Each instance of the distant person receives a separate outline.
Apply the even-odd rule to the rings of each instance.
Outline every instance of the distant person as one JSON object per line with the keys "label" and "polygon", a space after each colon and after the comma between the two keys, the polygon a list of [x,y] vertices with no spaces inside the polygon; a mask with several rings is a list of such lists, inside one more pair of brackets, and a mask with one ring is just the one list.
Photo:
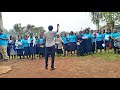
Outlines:
{"label": "distant person", "polygon": [[20,60],[23,55],[23,46],[21,36],[18,36],[18,40],[16,40],[15,44],[17,52],[17,56],[21,57],[20,58]]}
{"label": "distant person", "polygon": [[12,41],[12,36],[10,36],[8,42],[7,49],[7,53],[9,57],[10,60],[10,56],[12,55],[10,55],[12,44],[11,45]]}
{"label": "distant person", "polygon": [[39,52],[39,46],[40,48],[39,44],[39,40],[38,36],[35,36],[36,40],[36,53],[38,58]]}
{"label": "distant person", "polygon": [[27,59],[31,58],[30,57],[30,47],[28,39],[28,36],[26,35],[24,35],[24,40],[23,38],[22,42],[24,49],[24,59],[26,55]]}
{"label": "distant person", "polygon": [[83,56],[84,54],[84,40],[82,39],[83,35],[83,32],[81,30],[77,36],[77,56]]}
{"label": "distant person", "polygon": [[10,56],[12,56],[12,59],[15,59],[17,54],[15,43],[16,41],[16,37],[14,36],[13,35],[12,39],[10,52]]}
{"label": "distant person", "polygon": [[112,44],[113,50],[113,54],[117,54],[119,49],[119,44],[117,43],[119,43],[116,38],[118,38],[120,36],[119,32],[115,29],[113,29],[113,33],[111,35],[112,40],[113,40]]}
{"label": "distant person", "polygon": [[89,29],[86,29],[85,34],[83,34],[84,40],[84,49],[85,47],[84,51],[85,55],[91,54],[92,50],[92,34],[91,34]]}
{"label": "distant person", "polygon": [[45,44],[43,36],[43,34],[40,34],[39,43],[39,57],[42,57],[40,56],[44,57],[45,55]]}
{"label": "distant person", "polygon": [[32,55],[32,59],[35,59],[36,47],[36,41],[35,36],[34,38],[32,33],[30,33],[30,38],[29,36],[28,41],[30,49],[30,58]]}
{"label": "distant person", "polygon": [[48,26],[48,30],[50,30],[44,33],[45,49],[45,68],[48,69],[48,58],[50,54],[52,59],[51,64],[51,70],[57,69],[54,67],[55,50],[55,44],[54,37],[55,35],[58,31],[59,23],[57,26],[57,31],[55,32],[51,30],[53,30],[53,26],[52,25]]}
{"label": "distant person", "polygon": [[104,41],[105,45],[104,49],[105,53],[107,49],[109,53],[109,49],[111,48],[109,48],[111,40],[110,36],[111,38],[111,30],[109,29],[107,29],[107,31],[104,35]]}
{"label": "distant person", "polygon": [[63,44],[62,46],[63,41],[59,34],[58,34],[56,38],[55,39],[56,52],[59,58],[59,55],[60,57],[63,52],[62,50]]}
{"label": "distant person", "polygon": [[7,43],[8,37],[6,34],[4,34],[2,29],[0,29],[0,53],[2,54],[3,58],[3,60],[8,61],[8,57],[9,58],[7,53],[7,49],[8,41]]}
{"label": "distant person", "polygon": [[96,51],[97,53],[99,48],[100,49],[100,53],[101,53],[103,48],[102,43],[103,45],[104,35],[100,32],[102,31],[99,31],[96,37],[96,45],[97,43],[96,48],[97,49]]}
{"label": "distant person", "polygon": [[63,44],[63,50],[64,48],[63,53],[63,57],[67,56],[66,55],[66,51],[68,56],[69,44],[68,46],[68,41],[67,34],[64,34],[64,36],[62,36]]}
{"label": "distant person", "polygon": [[71,31],[69,37],[68,35],[69,44],[70,48],[69,46],[70,52],[70,56],[74,55],[72,53],[73,50],[75,55],[75,49],[76,41],[76,37],[73,32],[74,31]]}

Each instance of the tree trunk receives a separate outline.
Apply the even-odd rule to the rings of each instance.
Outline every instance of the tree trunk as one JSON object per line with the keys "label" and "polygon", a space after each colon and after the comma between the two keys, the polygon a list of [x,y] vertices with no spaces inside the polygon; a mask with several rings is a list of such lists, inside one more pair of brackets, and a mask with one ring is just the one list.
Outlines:
{"label": "tree trunk", "polygon": [[4,30],[3,25],[2,14],[0,11],[0,28]]}
{"label": "tree trunk", "polygon": [[97,29],[98,31],[100,27],[98,23],[97,25]]}

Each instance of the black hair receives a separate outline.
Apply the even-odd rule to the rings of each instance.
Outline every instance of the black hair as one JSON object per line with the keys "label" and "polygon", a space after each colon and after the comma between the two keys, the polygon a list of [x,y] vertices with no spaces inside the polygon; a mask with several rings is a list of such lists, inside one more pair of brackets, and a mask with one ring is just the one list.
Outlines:
{"label": "black hair", "polygon": [[53,30],[53,26],[51,25],[47,27],[49,28],[48,29],[51,31]]}

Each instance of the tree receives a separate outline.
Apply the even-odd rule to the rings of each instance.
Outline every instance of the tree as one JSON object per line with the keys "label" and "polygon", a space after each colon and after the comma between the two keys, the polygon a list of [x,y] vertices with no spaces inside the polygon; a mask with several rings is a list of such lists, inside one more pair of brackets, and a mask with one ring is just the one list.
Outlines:
{"label": "tree", "polygon": [[99,23],[100,24],[101,15],[100,12],[91,12],[91,16],[92,22],[96,25],[97,29],[98,31],[100,27]]}
{"label": "tree", "polygon": [[113,29],[116,23],[120,23],[120,12],[100,12],[101,16],[102,16],[101,20],[106,22],[106,23],[108,26],[108,28]]}
{"label": "tree", "polygon": [[23,27],[21,27],[21,23],[17,23],[19,24],[15,24],[13,27],[13,28],[17,34],[18,34],[22,35],[23,33],[22,34],[23,30]]}
{"label": "tree", "polygon": [[28,24],[27,27],[27,32],[31,32],[32,30],[35,26],[30,24]]}
{"label": "tree", "polygon": [[3,29],[4,29],[3,25],[2,14],[0,11],[0,28]]}
{"label": "tree", "polygon": [[64,31],[63,31],[59,34],[65,35],[63,34],[68,34],[68,32]]}

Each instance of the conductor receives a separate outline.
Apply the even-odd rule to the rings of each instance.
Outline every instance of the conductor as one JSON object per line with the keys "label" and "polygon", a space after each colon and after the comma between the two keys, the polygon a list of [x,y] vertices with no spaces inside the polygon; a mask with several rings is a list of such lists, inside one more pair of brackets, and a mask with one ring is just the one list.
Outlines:
{"label": "conductor", "polygon": [[48,58],[50,54],[51,56],[51,60],[52,58],[51,63],[51,70],[57,69],[54,67],[55,50],[55,43],[54,39],[55,35],[59,30],[59,24],[57,24],[57,31],[55,32],[51,30],[53,30],[53,26],[52,25],[48,26],[48,30],[50,30],[44,33],[45,49],[45,69],[48,69]]}

